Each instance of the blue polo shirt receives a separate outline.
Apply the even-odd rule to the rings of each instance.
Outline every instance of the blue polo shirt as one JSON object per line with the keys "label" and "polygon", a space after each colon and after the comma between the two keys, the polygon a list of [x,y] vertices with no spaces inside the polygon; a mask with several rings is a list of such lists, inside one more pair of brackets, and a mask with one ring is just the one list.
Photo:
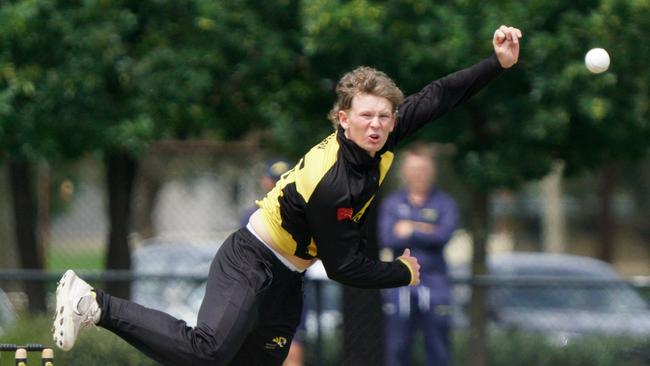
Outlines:
{"label": "blue polo shirt", "polygon": [[[409,202],[407,192],[403,190],[396,191],[385,199],[381,205],[378,225],[380,246],[392,249],[396,257],[401,254],[405,248],[410,248],[411,254],[417,258],[420,265],[421,277],[430,274],[447,274],[447,267],[444,257],[444,248],[458,226],[459,216],[457,204],[451,196],[439,189],[433,187],[430,191],[426,200],[422,205],[417,206]],[[408,220],[435,225],[433,232],[414,231],[410,237],[404,238],[398,238],[393,231],[394,224],[400,220]]]}

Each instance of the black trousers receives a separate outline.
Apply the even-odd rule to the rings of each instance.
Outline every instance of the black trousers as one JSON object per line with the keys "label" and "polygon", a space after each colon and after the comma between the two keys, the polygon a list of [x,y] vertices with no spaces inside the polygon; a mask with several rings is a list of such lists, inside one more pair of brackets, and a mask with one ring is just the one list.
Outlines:
{"label": "black trousers", "polygon": [[266,246],[244,227],[231,235],[220,248],[211,265],[206,291],[198,316],[196,328],[188,327],[185,322],[162,312],[102,293],[98,297],[102,311],[99,325],[113,332],[150,357],[164,365],[246,365],[281,365],[287,354],[301,315],[303,274],[292,271],[282,264]]}

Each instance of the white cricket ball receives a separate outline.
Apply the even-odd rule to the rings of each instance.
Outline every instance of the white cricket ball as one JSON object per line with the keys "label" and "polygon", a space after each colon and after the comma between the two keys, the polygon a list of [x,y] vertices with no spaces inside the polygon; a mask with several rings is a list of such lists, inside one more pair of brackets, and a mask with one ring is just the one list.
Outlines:
{"label": "white cricket ball", "polygon": [[593,73],[601,73],[607,70],[610,63],[610,59],[609,55],[605,49],[601,48],[593,48],[586,53],[585,59],[585,63],[587,68]]}

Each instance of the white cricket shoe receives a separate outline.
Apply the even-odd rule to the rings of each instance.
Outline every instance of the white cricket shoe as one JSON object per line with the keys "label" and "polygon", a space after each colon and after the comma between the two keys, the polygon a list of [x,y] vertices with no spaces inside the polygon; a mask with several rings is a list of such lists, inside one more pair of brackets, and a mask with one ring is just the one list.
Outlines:
{"label": "white cricket shoe", "polygon": [[53,340],[60,349],[67,351],[71,349],[75,342],[80,328],[94,325],[98,323],[101,314],[101,310],[95,298],[95,293],[91,291],[92,287],[87,283],[76,275],[74,271],[68,270],[63,275],[58,284],[56,292],[56,313],[53,326]]}

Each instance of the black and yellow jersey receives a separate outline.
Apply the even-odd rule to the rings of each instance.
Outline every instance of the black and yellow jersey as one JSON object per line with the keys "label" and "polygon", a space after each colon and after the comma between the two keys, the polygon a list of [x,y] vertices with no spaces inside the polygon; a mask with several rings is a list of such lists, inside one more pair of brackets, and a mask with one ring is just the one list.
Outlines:
{"label": "black and yellow jersey", "polygon": [[320,258],[330,278],[344,284],[359,287],[383,288],[407,285],[412,281],[411,268],[405,263],[400,261],[386,262],[370,259],[360,252],[364,214],[372,202],[393,161],[393,151],[398,141],[413,133],[428,122],[437,118],[474,94],[502,71],[495,54],[476,65],[449,75],[431,83],[419,92],[406,98],[399,107],[396,125],[383,148],[372,157],[364,150],[346,138],[341,128],[308,151],[289,172],[284,174],[265,198],[256,203],[263,210],[266,229],[281,251],[305,259]]}

